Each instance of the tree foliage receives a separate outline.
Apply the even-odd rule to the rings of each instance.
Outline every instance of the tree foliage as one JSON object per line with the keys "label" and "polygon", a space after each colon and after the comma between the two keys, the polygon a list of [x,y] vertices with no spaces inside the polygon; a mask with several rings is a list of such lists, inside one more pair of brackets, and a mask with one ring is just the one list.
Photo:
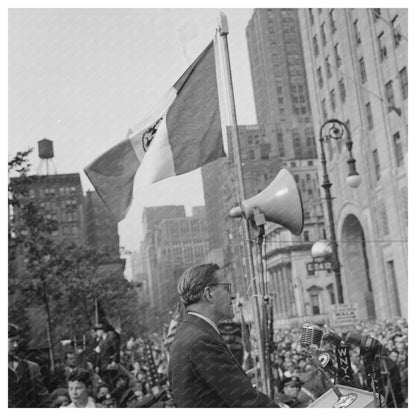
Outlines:
{"label": "tree foliage", "polygon": [[[123,278],[119,259],[112,259],[107,252],[92,247],[82,246],[66,241],[59,241],[51,235],[57,226],[57,222],[53,220],[40,208],[35,199],[28,198],[32,179],[28,175],[30,168],[28,160],[31,150],[20,152],[9,161],[9,177],[14,177],[9,182],[9,231],[8,235],[9,255],[9,320],[14,322],[28,329],[31,324],[28,314],[35,307],[42,307],[50,321],[51,333],[54,343],[68,336],[80,336],[89,332],[94,322],[95,302],[97,298],[103,303],[109,316],[121,321],[121,328],[126,331],[126,336],[137,335],[144,329],[139,320],[143,308],[139,305],[135,288]],[[39,322],[39,328],[46,328],[46,322]]]}

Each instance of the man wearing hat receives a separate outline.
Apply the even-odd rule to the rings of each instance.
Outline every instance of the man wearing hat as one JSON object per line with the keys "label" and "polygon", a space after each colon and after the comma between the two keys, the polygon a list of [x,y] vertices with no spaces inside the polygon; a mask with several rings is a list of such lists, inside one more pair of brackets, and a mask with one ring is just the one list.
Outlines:
{"label": "man wearing hat", "polygon": [[305,400],[300,401],[300,394],[302,386],[302,383],[299,377],[295,376],[291,376],[283,378],[279,385],[279,389],[278,398],[291,408],[298,408],[307,407],[313,400],[312,396]]}
{"label": "man wearing hat", "polygon": [[97,354],[96,371],[113,389],[114,386],[115,378],[118,374],[118,364],[120,361],[120,337],[119,335],[110,324],[101,322],[94,325],[94,328],[98,344],[95,350]]}
{"label": "man wearing hat", "polygon": [[94,325],[94,328],[98,342],[98,347],[97,345],[96,351],[98,354],[98,362],[99,372],[102,373],[110,367],[114,366],[113,363],[118,363],[120,360],[120,340],[118,335],[111,326],[104,323],[98,323]]}
{"label": "man wearing hat", "polygon": [[27,408],[50,407],[51,402],[49,394],[42,380],[39,366],[34,362],[22,359],[18,355],[19,348],[21,341],[21,328],[9,322],[8,329],[8,406],[15,408]]}

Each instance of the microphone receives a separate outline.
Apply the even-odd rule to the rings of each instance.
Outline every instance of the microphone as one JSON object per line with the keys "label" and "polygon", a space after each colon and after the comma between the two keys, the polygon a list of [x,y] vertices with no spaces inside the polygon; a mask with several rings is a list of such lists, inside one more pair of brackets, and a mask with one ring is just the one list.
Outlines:
{"label": "microphone", "polygon": [[322,329],[318,326],[310,323],[305,323],[302,327],[301,334],[300,343],[302,347],[308,348],[311,346],[319,347],[321,344],[323,333]]}
{"label": "microphone", "polygon": [[343,344],[343,338],[331,331],[331,332],[326,333],[323,337],[323,341],[327,342],[335,346],[339,346],[339,345]]}
{"label": "microphone", "polygon": [[345,337],[345,342],[356,346],[360,346],[361,348],[361,343],[364,337],[361,337],[361,335],[357,333],[352,332],[348,332]]}
{"label": "microphone", "polygon": [[345,395],[343,395],[337,386],[332,381],[323,368],[325,364],[327,365],[329,361],[329,357],[321,355],[321,360],[317,354],[317,350],[320,346],[323,338],[323,330],[318,326],[311,323],[306,323],[302,326],[300,342],[302,347],[307,348],[310,355],[311,362],[315,369],[319,371],[331,387],[333,391],[337,396],[337,400],[332,407],[337,408],[343,408],[348,407],[355,401],[358,396],[356,393],[352,393]]}

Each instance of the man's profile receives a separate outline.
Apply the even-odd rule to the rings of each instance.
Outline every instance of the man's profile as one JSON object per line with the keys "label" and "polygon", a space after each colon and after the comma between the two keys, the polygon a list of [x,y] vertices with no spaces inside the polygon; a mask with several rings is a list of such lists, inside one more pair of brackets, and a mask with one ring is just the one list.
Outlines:
{"label": "man's profile", "polygon": [[185,308],[186,314],[179,326],[170,350],[171,354],[169,365],[169,380],[172,387],[173,397],[176,407],[277,407],[272,400],[262,393],[253,388],[249,378],[227,347],[218,330],[218,324],[222,321],[233,318],[231,284],[225,281],[224,274],[216,264],[204,264],[187,269],[180,278],[178,284],[178,291],[181,301]]}

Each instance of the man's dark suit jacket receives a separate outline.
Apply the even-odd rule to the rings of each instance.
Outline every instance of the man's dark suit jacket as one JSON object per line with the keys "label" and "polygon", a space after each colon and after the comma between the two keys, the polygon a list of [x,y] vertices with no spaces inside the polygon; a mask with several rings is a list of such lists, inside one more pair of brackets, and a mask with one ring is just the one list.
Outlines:
{"label": "man's dark suit jacket", "polygon": [[227,347],[222,338],[209,323],[196,316],[188,314],[180,324],[170,350],[169,373],[169,381],[172,388],[174,403],[178,407],[277,407],[270,398],[253,388],[247,375]]}
{"label": "man's dark suit jacket", "polygon": [[101,340],[99,344],[100,350],[98,361],[98,366],[100,367],[100,371],[105,371],[110,363],[114,361],[117,363],[120,361],[120,338],[118,334],[113,331],[109,331],[106,338]]}
{"label": "man's dark suit jacket", "polygon": [[51,403],[48,391],[43,383],[39,365],[28,360],[19,359],[19,364],[14,372],[9,367],[8,374],[8,394],[9,392],[8,403],[9,407],[18,408],[31,408],[50,407]]}

